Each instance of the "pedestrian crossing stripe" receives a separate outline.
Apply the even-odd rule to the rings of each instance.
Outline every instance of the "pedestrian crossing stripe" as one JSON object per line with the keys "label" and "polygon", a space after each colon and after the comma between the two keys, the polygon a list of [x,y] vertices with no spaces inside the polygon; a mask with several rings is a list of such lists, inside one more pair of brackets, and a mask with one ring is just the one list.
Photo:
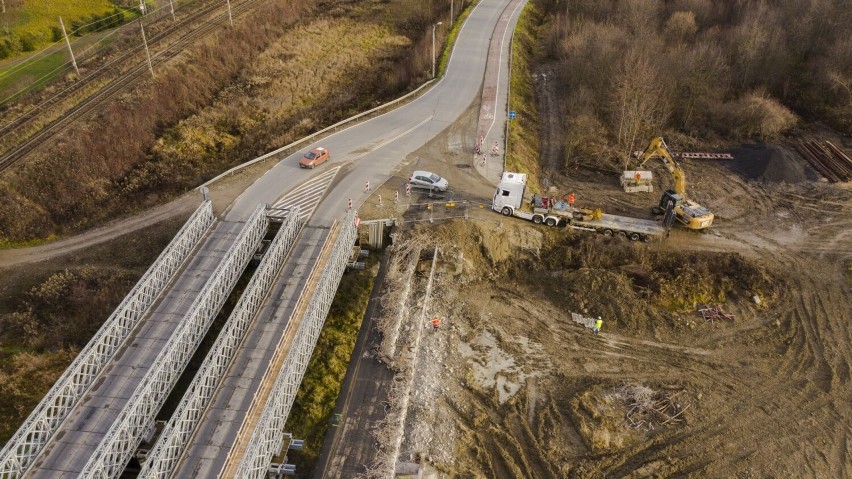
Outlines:
{"label": "pedestrian crossing stripe", "polygon": [[317,207],[321,198],[324,196],[342,166],[342,165],[330,169],[310,179],[291,190],[274,204],[271,208],[278,209],[284,209],[298,206],[300,219],[305,222],[310,218]]}

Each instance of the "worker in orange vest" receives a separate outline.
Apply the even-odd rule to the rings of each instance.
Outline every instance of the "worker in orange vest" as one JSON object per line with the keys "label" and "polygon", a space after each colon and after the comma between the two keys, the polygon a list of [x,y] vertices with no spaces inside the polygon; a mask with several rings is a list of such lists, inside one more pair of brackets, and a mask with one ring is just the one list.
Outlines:
{"label": "worker in orange vest", "polygon": [[439,316],[435,316],[432,321],[433,331],[437,331],[439,328],[441,324],[441,319]]}
{"label": "worker in orange vest", "polygon": [[568,202],[572,207],[575,201],[575,196],[573,192],[570,192],[568,196]]}

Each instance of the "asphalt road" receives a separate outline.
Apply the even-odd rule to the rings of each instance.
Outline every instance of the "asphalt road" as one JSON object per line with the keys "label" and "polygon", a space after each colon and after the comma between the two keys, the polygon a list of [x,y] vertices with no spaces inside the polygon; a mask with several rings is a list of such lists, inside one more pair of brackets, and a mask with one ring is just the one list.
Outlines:
{"label": "asphalt road", "polygon": [[400,165],[408,154],[419,148],[457,120],[476,98],[482,85],[492,34],[510,0],[483,0],[475,7],[460,31],[444,76],[425,94],[404,106],[385,114],[331,135],[307,147],[303,151],[320,145],[331,150],[331,160],[316,170],[302,170],[297,166],[301,152],[285,158],[247,189],[229,208],[225,215],[227,220],[245,220],[259,203],[272,204],[285,193],[311,177],[342,163],[352,164],[315,211],[311,224],[328,226],[346,211],[348,197],[353,199],[353,207],[358,208],[370,195],[365,190],[365,184],[368,180],[372,190],[389,178]]}

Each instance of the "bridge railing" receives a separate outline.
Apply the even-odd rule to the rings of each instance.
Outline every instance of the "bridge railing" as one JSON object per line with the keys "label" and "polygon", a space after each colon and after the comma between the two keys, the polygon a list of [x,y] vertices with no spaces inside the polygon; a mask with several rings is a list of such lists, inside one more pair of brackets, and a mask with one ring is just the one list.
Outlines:
{"label": "bridge railing", "polygon": [[192,305],[132,395],[130,401],[123,409],[83,469],[80,477],[114,478],[120,475],[145,434],[153,424],[155,416],[165,401],[182,372],[256,250],[267,230],[268,220],[265,214],[265,204],[257,208]]}
{"label": "bridge railing", "polygon": [[23,424],[0,452],[0,478],[7,479],[18,478],[27,470],[57,430],[62,422],[89,388],[129,335],[202,238],[214,220],[210,200],[202,203],[152,265],[137,283],[41,401]]}
{"label": "bridge railing", "polygon": [[[345,218],[343,224],[318,283],[313,296],[308,304],[298,330],[269,396],[251,436],[234,477],[244,478],[263,478],[274,455],[280,451],[283,444],[285,423],[319,335],[339,284],[357,234],[354,211],[350,211]],[[240,459],[229,454],[226,464]],[[249,432],[241,430],[240,434]]]}
{"label": "bridge railing", "polygon": [[153,448],[149,452],[139,477],[155,479],[171,476],[190,440],[241,344],[250,324],[266,298],[302,226],[298,208],[291,208],[253,277],[204,361],[172,417],[167,424]]}

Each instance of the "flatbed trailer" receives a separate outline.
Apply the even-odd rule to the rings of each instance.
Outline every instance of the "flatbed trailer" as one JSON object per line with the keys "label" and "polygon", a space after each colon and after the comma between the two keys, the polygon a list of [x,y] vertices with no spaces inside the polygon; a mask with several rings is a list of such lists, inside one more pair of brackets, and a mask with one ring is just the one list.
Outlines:
{"label": "flatbed trailer", "polygon": [[666,231],[660,222],[650,220],[607,214],[602,214],[600,219],[585,219],[575,218],[572,212],[566,211],[555,211],[537,208],[532,211],[517,209],[505,205],[501,207],[493,209],[507,216],[512,216],[553,227],[562,226],[574,229],[601,233],[606,236],[619,236],[635,241],[641,240],[647,242],[654,238],[662,238]]}
{"label": "flatbed trailer", "polygon": [[631,240],[648,242],[653,238],[663,238],[667,230],[658,221],[601,213],[593,214],[588,210],[573,207],[562,202],[556,207],[543,208],[534,206],[531,211],[522,208],[527,175],[515,173],[504,173],[492,203],[492,209],[506,216],[512,216],[527,220],[537,224],[543,224],[554,227],[563,226],[574,229],[601,233],[606,236],[620,236]]}

